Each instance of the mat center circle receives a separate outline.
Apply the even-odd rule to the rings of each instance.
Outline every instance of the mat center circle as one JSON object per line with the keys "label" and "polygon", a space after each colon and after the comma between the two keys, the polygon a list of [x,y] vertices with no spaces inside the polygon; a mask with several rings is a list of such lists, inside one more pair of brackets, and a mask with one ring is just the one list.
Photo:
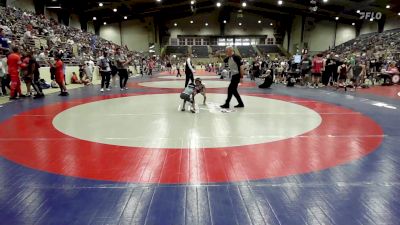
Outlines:
{"label": "mat center circle", "polygon": [[226,95],[222,94],[208,94],[207,105],[201,105],[203,96],[195,97],[198,103],[199,113],[182,112],[178,110],[178,106],[182,103],[178,94],[150,94],[103,100],[75,106],[60,113],[53,119],[53,126],[63,133],[76,138],[93,142],[122,146],[153,148],[215,148],[259,144],[281,140],[297,136],[314,129],[319,126],[322,120],[318,113],[304,106],[279,100],[252,96],[242,96],[247,108],[227,113],[221,112],[217,105],[224,102]]}

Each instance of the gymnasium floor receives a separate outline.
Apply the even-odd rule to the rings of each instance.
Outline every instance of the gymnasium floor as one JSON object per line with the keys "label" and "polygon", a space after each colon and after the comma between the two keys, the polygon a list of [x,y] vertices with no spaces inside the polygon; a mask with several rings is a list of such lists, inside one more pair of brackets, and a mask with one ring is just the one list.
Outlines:
{"label": "gymnasium floor", "polygon": [[[258,89],[255,83],[247,81],[239,88],[247,108],[223,112],[217,107],[224,102],[228,81],[220,80],[214,75],[198,71],[208,89],[207,105],[202,105],[202,96],[197,97],[197,113],[181,112],[179,95],[185,81],[164,73],[151,78],[135,78],[130,80],[128,91],[121,93],[118,88],[100,95],[98,86],[75,89],[65,98],[52,94],[41,100],[26,99],[4,104],[0,108],[0,225],[98,225],[102,224],[193,225],[245,225],[249,224],[298,225],[312,224],[363,225],[398,225],[400,220],[400,86],[380,87],[346,93],[342,90],[275,87],[271,89]],[[232,107],[237,102],[233,98]]]}

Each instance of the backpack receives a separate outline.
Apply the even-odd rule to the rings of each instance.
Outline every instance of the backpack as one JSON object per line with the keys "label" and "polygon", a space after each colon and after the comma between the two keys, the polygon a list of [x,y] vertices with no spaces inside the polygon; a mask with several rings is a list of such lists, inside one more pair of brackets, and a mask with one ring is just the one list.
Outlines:
{"label": "backpack", "polygon": [[52,80],[51,83],[51,87],[54,88],[59,88],[59,87],[56,81],[54,80]]}
{"label": "backpack", "polygon": [[46,82],[44,79],[40,79],[39,82],[40,87],[43,89],[49,89],[50,87],[51,86],[47,83]]}

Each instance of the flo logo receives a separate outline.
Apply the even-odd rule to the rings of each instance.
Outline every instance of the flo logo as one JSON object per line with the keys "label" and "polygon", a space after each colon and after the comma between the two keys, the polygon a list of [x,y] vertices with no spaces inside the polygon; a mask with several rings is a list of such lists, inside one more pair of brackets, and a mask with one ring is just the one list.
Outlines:
{"label": "flo logo", "polygon": [[367,19],[374,20],[378,20],[382,18],[382,13],[380,12],[360,12],[360,19],[362,19],[369,20]]}

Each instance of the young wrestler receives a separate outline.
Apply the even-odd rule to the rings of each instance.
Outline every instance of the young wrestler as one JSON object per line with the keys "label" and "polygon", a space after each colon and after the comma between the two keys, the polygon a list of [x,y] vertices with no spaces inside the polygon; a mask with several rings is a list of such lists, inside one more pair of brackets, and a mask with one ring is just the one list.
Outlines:
{"label": "young wrestler", "polygon": [[190,83],[183,91],[180,96],[180,98],[184,100],[183,105],[181,111],[185,111],[185,105],[187,101],[191,103],[192,105],[190,111],[193,113],[195,113],[195,103],[194,99],[195,91],[195,85],[192,83]]}
{"label": "young wrestler", "polygon": [[203,105],[206,105],[206,88],[202,82],[203,81],[199,78],[196,78],[195,83],[195,91],[194,95],[199,94],[201,94],[203,97]]}

